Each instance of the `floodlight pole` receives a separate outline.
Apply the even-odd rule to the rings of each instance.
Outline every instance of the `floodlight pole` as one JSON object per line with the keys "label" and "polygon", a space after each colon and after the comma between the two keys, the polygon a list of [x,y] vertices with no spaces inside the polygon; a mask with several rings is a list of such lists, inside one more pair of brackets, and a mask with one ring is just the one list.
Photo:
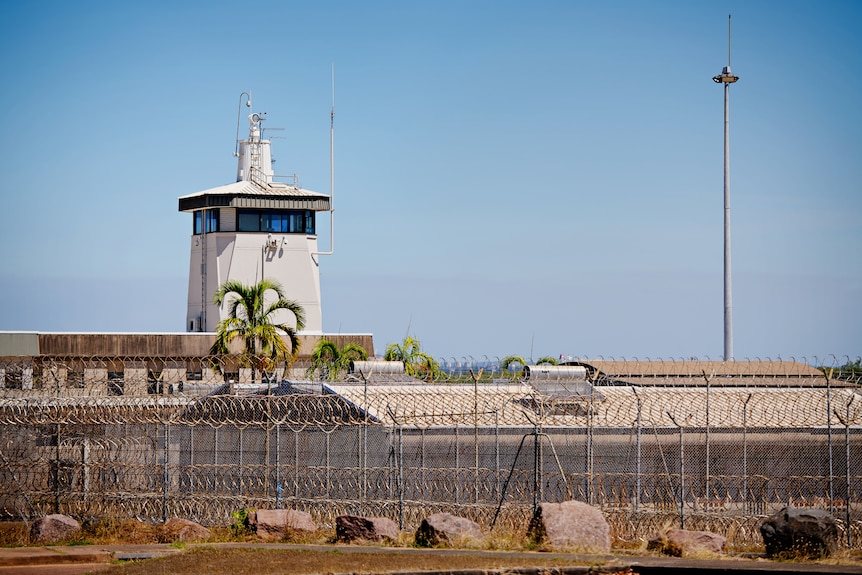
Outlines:
{"label": "floodlight pole", "polygon": [[724,360],[730,362],[733,358],[732,325],[731,259],[730,218],[730,185],[729,152],[729,85],[738,81],[739,77],[732,74],[730,64],[730,44],[731,22],[729,14],[728,19],[728,65],[722,69],[722,73],[713,77],[713,81],[724,85]]}

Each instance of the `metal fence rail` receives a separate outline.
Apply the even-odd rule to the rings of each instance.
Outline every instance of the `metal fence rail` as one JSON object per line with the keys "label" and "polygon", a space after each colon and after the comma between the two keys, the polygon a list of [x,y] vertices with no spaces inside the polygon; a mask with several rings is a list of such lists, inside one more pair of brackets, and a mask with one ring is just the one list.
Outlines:
{"label": "metal fence rail", "polygon": [[[758,525],[768,514],[788,505],[825,508],[839,520],[844,544],[853,548],[862,542],[862,406],[857,382],[763,380],[759,386],[594,386],[592,393],[549,397],[501,372],[483,381],[457,374],[433,384],[385,385],[370,379],[334,382],[276,383],[225,384],[223,373],[203,395],[184,360],[162,361],[159,374],[141,366],[152,359],[99,358],[104,365],[133,365],[122,377],[77,370],[98,360],[51,358],[49,364],[28,357],[1,362],[9,385],[0,391],[0,518],[28,520],[53,511],[80,517],[130,517],[157,522],[176,515],[208,524],[226,524],[239,508],[296,508],[310,511],[325,525],[342,513],[389,516],[409,530],[435,510],[469,516],[487,528],[524,530],[536,502],[578,499],[602,508],[618,543],[636,545],[667,525],[719,531],[735,549],[761,545]],[[286,375],[305,373],[300,365]]]}

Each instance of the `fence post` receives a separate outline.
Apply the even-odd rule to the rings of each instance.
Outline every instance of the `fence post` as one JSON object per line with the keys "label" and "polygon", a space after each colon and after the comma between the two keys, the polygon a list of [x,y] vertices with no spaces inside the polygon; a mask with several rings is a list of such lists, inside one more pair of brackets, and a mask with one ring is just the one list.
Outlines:
{"label": "fence post", "polygon": [[590,394],[588,418],[587,454],[588,482],[588,503],[593,506],[594,503],[593,451],[593,402],[594,398],[593,394]]}
{"label": "fence post", "polygon": [[189,442],[190,455],[189,458],[189,469],[187,474],[188,480],[188,488],[191,493],[195,493],[195,485],[197,481],[197,472],[195,467],[194,448],[195,426],[188,426]]}
{"label": "fence post", "polygon": [[496,409],[494,413],[495,417],[495,466],[494,499],[498,498],[500,490],[500,455],[499,432],[499,409]]}
{"label": "fence post", "polygon": [[163,523],[167,521],[167,498],[169,479],[169,471],[168,467],[169,455],[169,431],[170,429],[167,423],[164,423],[164,453],[163,482],[163,502],[162,519]]}
{"label": "fence post", "polygon": [[403,425],[399,425],[398,430],[399,443],[398,456],[398,481],[399,503],[399,529],[404,529],[404,477],[403,454]]}
{"label": "fence post", "polygon": [[685,477],[684,464],[685,460],[684,447],[684,438],[683,427],[679,426],[680,444],[680,508],[681,528],[685,529],[684,493],[685,487]]}
{"label": "fence post", "polygon": [[851,539],[851,517],[850,513],[851,497],[851,487],[850,440],[849,425],[850,427],[850,408],[853,398],[847,403],[847,418],[845,424],[845,460],[846,464],[845,475],[846,490],[845,505],[845,520],[847,536],[847,548],[852,550]]}
{"label": "fence post", "polygon": [[426,450],[425,435],[426,431],[424,428],[420,430],[420,461],[421,483],[424,490],[427,487],[426,482]]}
{"label": "fence post", "polygon": [[326,493],[327,499],[331,498],[331,447],[330,432],[325,432],[325,443],[326,473],[325,477],[326,483]]}
{"label": "fence post", "polygon": [[829,510],[830,514],[834,514],[834,496],[833,473],[832,433],[831,417],[832,413],[831,404],[831,370],[826,376],[826,401],[827,437],[828,459],[828,470],[829,474],[828,483]]}
{"label": "fence post", "polygon": [[296,429],[293,430],[294,440],[294,499],[299,499],[299,434]]}
{"label": "fence post", "polygon": [[634,506],[635,513],[639,511],[639,507],[641,491],[641,467],[642,445],[642,430],[641,426],[642,408],[642,401],[638,394],[636,388],[631,388],[637,399],[636,439],[636,488]]}
{"label": "fence post", "polygon": [[666,412],[673,422],[679,429],[679,450],[680,454],[679,479],[679,508],[681,529],[685,529],[684,495],[685,482],[684,479],[684,441],[683,426],[679,424],[670,412]]}
{"label": "fence post", "polygon": [[748,480],[749,480],[747,464],[747,406],[753,394],[749,393],[743,405],[743,498],[743,505],[748,505],[750,511],[757,508],[753,504],[755,503],[748,500]]}
{"label": "fence post", "polygon": [[477,382],[474,380],[474,466],[474,504],[478,504],[479,500],[480,485],[479,456],[479,431],[478,408],[478,399]]}
{"label": "fence post", "polygon": [[368,427],[369,423],[368,402],[368,380],[364,373],[360,369],[360,375],[363,382],[363,413],[362,436],[362,462],[361,466],[362,470],[362,493],[363,509],[367,504],[368,480]]}
{"label": "fence post", "polygon": [[[393,427],[387,434],[389,444],[388,447],[388,459],[387,464],[388,466],[387,481],[388,500],[393,500],[395,495],[395,490],[394,486],[397,474],[396,463],[397,454],[395,442],[395,432]],[[393,424],[395,423],[393,419]]]}
{"label": "fence post", "polygon": [[82,496],[85,501],[88,499],[90,488],[90,465],[89,461],[90,457],[90,438],[86,433],[81,440],[81,454],[82,476]]}
{"label": "fence post", "polygon": [[[272,427],[271,391],[271,387],[269,381],[270,378],[264,374],[267,379],[266,414],[266,421],[262,427],[265,434],[264,439],[264,491],[263,496],[267,501],[270,493],[269,489],[271,473],[271,462],[270,453],[271,451],[270,438]],[[278,485],[276,480],[276,500],[278,497]]]}
{"label": "fence post", "polygon": [[275,426],[276,432],[275,466],[276,492],[276,508],[281,510],[282,506],[283,487],[280,470],[280,422]]}
{"label": "fence post", "polygon": [[54,470],[55,486],[55,513],[60,514],[60,490],[61,468],[61,461],[60,457],[61,453],[60,447],[61,443],[61,425],[57,423],[56,430],[55,468]]}
{"label": "fence post", "polygon": [[705,417],[705,474],[704,497],[705,512],[709,514],[710,488],[710,386],[712,375],[707,376],[704,370],[704,376],[706,380]]}
{"label": "fence post", "polygon": [[461,492],[459,477],[460,461],[460,436],[459,431],[460,427],[458,423],[455,424],[455,466],[454,471],[455,501],[456,505],[460,502]]}
{"label": "fence post", "polygon": [[239,494],[241,497],[245,495],[244,489],[244,485],[243,462],[243,447],[244,443],[243,436],[243,428],[241,427],[239,428],[238,455],[238,467],[237,465],[239,480]]}
{"label": "fence post", "polygon": [[849,400],[846,407],[846,416],[842,417],[836,408],[834,413],[839,420],[845,427],[845,525],[847,544],[848,549],[852,549],[851,522],[851,512],[850,514],[852,492],[851,487],[850,440],[851,406],[857,396],[853,395]]}
{"label": "fence post", "polygon": [[360,506],[360,512],[364,514],[365,504],[365,496],[362,475],[362,438],[363,428],[362,423],[356,426],[357,433],[356,440],[357,441],[356,446],[357,451],[356,454],[357,458],[356,462],[357,478],[357,484],[360,490],[359,496]]}
{"label": "fence post", "polygon": [[535,514],[537,510],[539,501],[541,500],[539,492],[541,485],[540,468],[541,464],[541,452],[540,429],[537,423],[535,428],[534,437],[534,461],[533,494],[533,514]]}

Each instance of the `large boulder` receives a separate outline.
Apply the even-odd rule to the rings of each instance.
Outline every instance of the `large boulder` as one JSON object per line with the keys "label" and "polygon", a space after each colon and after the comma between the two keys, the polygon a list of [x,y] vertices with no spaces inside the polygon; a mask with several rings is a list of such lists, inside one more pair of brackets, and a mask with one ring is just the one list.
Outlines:
{"label": "large boulder", "polygon": [[431,547],[443,544],[450,545],[457,545],[462,543],[477,542],[482,540],[484,536],[479,525],[471,520],[446,513],[438,513],[423,519],[415,535],[416,544],[423,547]]}
{"label": "large boulder", "polygon": [[309,513],[296,510],[268,510],[260,509],[248,515],[248,522],[251,529],[256,532],[259,537],[269,540],[285,539],[293,536],[315,532],[317,528]]}
{"label": "large boulder", "polygon": [[557,549],[567,549],[590,553],[607,553],[611,550],[610,528],[601,511],[587,504],[576,501],[565,501],[561,503],[542,502],[537,508],[528,527],[528,537],[536,544],[545,544]]}
{"label": "large boulder", "polygon": [[390,519],[383,517],[365,517],[349,515],[344,515],[336,517],[336,540],[347,543],[359,540],[374,541],[386,540],[392,542],[397,540],[399,533],[398,525]]}
{"label": "large boulder", "polygon": [[671,529],[651,539],[648,543],[648,550],[656,550],[667,555],[679,557],[688,557],[701,554],[718,554],[722,553],[726,541],[725,537],[710,532],[675,529]]}
{"label": "large boulder", "polygon": [[186,519],[178,518],[171,518],[162,525],[160,539],[165,542],[185,542],[207,540],[212,536],[210,530],[195,522]]}
{"label": "large boulder", "polygon": [[839,533],[836,521],[828,512],[817,509],[793,508],[786,507],[767,518],[760,528],[768,556],[774,558],[819,558],[828,557],[837,550]]}
{"label": "large boulder", "polygon": [[81,530],[80,524],[74,519],[66,515],[58,514],[52,514],[36,520],[31,527],[30,536],[31,542],[38,543],[55,543],[73,536]]}

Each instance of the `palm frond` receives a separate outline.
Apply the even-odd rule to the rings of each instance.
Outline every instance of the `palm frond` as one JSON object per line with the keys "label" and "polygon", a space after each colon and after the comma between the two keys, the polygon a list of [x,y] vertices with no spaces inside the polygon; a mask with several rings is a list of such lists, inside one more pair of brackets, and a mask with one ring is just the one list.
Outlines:
{"label": "palm frond", "polygon": [[[270,360],[280,360],[293,361],[299,350],[300,342],[296,332],[304,328],[305,322],[305,311],[299,303],[286,298],[281,283],[266,278],[252,285],[246,285],[234,280],[227,281],[220,285],[214,295],[213,302],[220,306],[226,306],[227,316],[217,325],[216,340],[209,351],[214,355],[222,355],[230,353],[230,342],[242,338],[245,342],[245,354],[250,357],[250,364],[256,369],[264,369],[264,365],[270,365]],[[280,310],[286,310],[292,314],[296,322],[296,327],[283,323],[275,323],[276,312]],[[267,306],[266,299],[268,292],[273,292],[276,300]],[[289,345],[283,340],[284,335],[289,341]]]}

